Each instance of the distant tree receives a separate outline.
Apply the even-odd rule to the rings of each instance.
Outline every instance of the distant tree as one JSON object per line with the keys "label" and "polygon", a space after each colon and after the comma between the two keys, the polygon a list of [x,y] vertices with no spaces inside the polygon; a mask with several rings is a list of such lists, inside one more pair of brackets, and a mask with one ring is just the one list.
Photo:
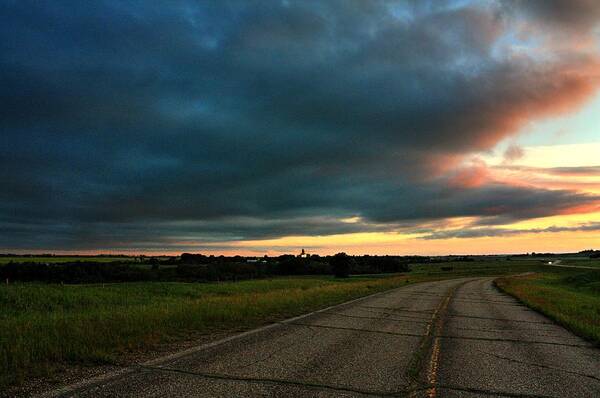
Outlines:
{"label": "distant tree", "polygon": [[296,275],[307,274],[308,272],[307,265],[308,267],[308,261],[305,259],[290,255],[283,255],[279,257],[278,264],[278,273],[284,275]]}
{"label": "distant tree", "polygon": [[187,263],[188,264],[193,262],[194,256],[193,254],[187,253],[182,253],[180,256],[181,262],[185,264]]}
{"label": "distant tree", "polygon": [[332,269],[334,276],[340,278],[345,278],[349,276],[352,264],[352,260],[347,254],[342,252],[335,255],[330,258],[330,265]]}
{"label": "distant tree", "polygon": [[378,267],[382,272],[387,273],[402,272],[406,272],[410,271],[410,267],[409,267],[407,262],[400,262],[397,258],[391,257],[386,256],[384,257],[380,257],[376,262],[378,263]]}
{"label": "distant tree", "polygon": [[206,258],[203,254],[198,254],[182,253],[180,257],[180,259],[181,263],[186,264],[202,264],[206,262]]}
{"label": "distant tree", "polygon": [[151,266],[152,270],[158,270],[160,265],[160,262],[158,258],[154,257],[152,257],[148,262]]}

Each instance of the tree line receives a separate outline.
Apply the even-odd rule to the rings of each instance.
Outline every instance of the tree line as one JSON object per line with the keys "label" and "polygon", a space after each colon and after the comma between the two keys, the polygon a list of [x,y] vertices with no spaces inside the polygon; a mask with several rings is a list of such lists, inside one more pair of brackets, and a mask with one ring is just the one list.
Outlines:
{"label": "tree line", "polygon": [[334,275],[341,278],[347,277],[351,274],[373,274],[407,272],[410,270],[409,263],[417,261],[421,262],[425,259],[417,256],[352,256],[342,253],[331,256],[323,256],[313,255],[302,257],[291,255],[283,255],[276,257],[208,256],[200,254],[183,253],[181,256],[168,258],[146,258],[143,262],[121,261],[102,263],[87,261],[75,261],[63,263],[41,263],[29,262],[9,263],[0,267],[0,279],[8,281],[37,281],[55,283],[99,283],[145,281],[184,281],[191,282],[214,281],[228,281],[290,275]]}

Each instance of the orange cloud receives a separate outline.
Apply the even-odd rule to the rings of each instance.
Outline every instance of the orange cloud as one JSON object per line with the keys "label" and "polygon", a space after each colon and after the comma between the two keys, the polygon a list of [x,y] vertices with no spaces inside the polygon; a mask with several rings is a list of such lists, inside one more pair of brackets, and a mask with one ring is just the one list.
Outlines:
{"label": "orange cloud", "polygon": [[452,175],[449,180],[449,186],[456,188],[475,188],[483,185],[490,180],[490,173],[484,161],[476,159],[472,160],[470,165],[461,168]]}
{"label": "orange cloud", "polygon": [[495,180],[511,185],[516,186],[534,187],[548,189],[555,189],[574,190],[591,193],[600,193],[600,167],[596,166],[568,167],[542,167],[520,166],[509,166],[502,165],[490,167],[489,171]]}
{"label": "orange cloud", "polygon": [[589,204],[570,207],[564,209],[558,212],[558,214],[563,215],[581,214],[590,213],[595,213],[600,211],[600,200]]}

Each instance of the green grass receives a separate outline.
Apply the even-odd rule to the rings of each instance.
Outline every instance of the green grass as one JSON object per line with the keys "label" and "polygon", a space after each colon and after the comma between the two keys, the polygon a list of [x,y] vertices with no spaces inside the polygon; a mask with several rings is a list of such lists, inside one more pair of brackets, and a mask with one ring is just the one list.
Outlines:
{"label": "green grass", "polygon": [[[112,363],[125,357],[131,351],[150,350],[160,344],[188,339],[201,335],[222,331],[231,332],[249,329],[267,323],[301,314],[358,297],[416,282],[476,275],[497,275],[522,272],[539,268],[539,262],[486,260],[488,261],[442,264],[416,264],[412,273],[405,275],[367,276],[336,279],[326,276],[290,277],[223,283],[184,283],[150,282],[111,284],[66,285],[34,283],[17,283],[0,286],[0,387],[17,384],[29,378],[50,376],[63,365],[80,364]],[[452,271],[442,271],[441,266],[453,266]]]}
{"label": "green grass", "polygon": [[566,271],[497,279],[496,283],[502,290],[516,297],[532,308],[546,315],[581,336],[600,345],[600,271],[589,271],[587,272],[570,270]]}
{"label": "green grass", "polygon": [[19,263],[25,262],[42,263],[60,263],[81,261],[90,262],[106,262],[121,261],[119,262],[128,261],[135,261],[135,258],[131,257],[116,257],[84,256],[32,256],[34,257],[26,256],[2,256],[0,259],[0,265],[12,262]]}

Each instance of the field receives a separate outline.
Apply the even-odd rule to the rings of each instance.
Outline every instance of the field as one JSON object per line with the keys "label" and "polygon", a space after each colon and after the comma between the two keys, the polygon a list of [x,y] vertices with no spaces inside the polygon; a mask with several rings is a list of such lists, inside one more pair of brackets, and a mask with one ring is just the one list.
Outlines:
{"label": "field", "polygon": [[337,279],[327,276],[287,277],[219,283],[144,282],[135,283],[70,285],[34,283],[13,283],[0,286],[0,366],[3,370],[0,379],[0,387],[19,383],[32,377],[52,375],[62,365],[112,363],[128,353],[151,349],[163,343],[178,341],[221,331],[231,332],[245,330],[270,322],[301,314],[354,298],[416,282],[475,275],[490,275],[513,274],[546,268],[540,260],[503,261],[497,258],[472,262],[454,262],[435,264],[414,264],[412,273],[391,275],[375,275]]}
{"label": "field", "polygon": [[498,279],[496,283],[498,287],[519,299],[532,308],[543,313],[574,332],[600,345],[600,271],[590,271],[570,269],[561,269],[564,271]]}

